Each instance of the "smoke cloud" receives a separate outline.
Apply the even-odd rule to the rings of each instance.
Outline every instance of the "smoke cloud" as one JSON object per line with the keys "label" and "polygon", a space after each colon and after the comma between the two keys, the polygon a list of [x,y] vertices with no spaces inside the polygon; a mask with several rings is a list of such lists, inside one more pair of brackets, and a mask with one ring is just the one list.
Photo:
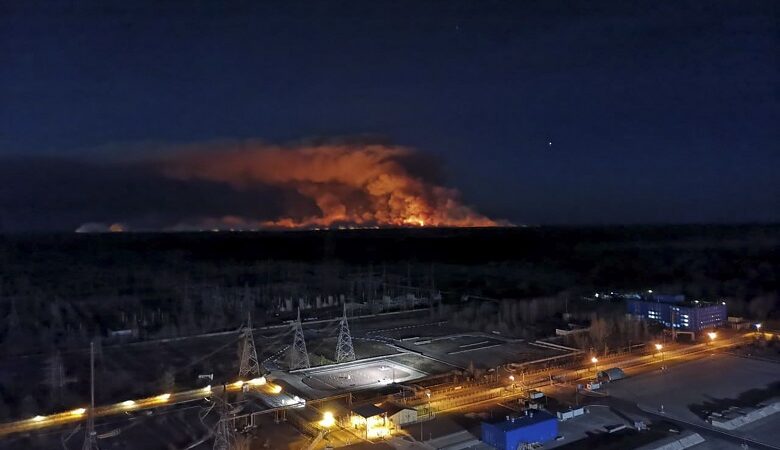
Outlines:
{"label": "smoke cloud", "polygon": [[179,180],[201,180],[226,183],[239,190],[251,189],[263,186],[291,190],[313,202],[319,210],[314,214],[305,214],[291,207],[282,216],[270,221],[256,221],[249,217],[226,217],[219,220],[237,226],[300,228],[344,226],[436,226],[469,227],[494,226],[499,223],[480,214],[461,202],[457,190],[435,183],[438,175],[432,165],[416,152],[408,148],[381,144],[337,143],[306,144],[290,146],[277,146],[252,141],[218,148],[191,148],[158,162],[158,167],[166,176]]}
{"label": "smoke cloud", "polygon": [[443,186],[439,163],[414,150],[392,145],[352,141],[298,144],[286,146],[270,145],[254,140],[178,147],[145,145],[113,148],[115,154],[134,155],[131,160],[93,162],[47,158],[21,158],[0,160],[0,231],[59,230],[98,232],[133,230],[174,230],[424,226],[493,226],[498,224],[461,202],[457,190]]}

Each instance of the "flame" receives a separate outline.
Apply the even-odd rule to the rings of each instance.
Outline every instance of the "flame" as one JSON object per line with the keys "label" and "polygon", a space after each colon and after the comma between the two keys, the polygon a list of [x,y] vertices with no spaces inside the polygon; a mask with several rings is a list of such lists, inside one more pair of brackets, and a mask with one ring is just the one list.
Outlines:
{"label": "flame", "polygon": [[281,147],[251,141],[226,148],[209,148],[180,153],[162,162],[162,170],[167,176],[179,179],[197,179],[227,183],[238,189],[249,189],[256,186],[272,186],[293,191],[312,202],[316,207],[316,213],[297,211],[292,207],[275,219],[260,221],[250,217],[228,216],[212,219],[209,228],[245,228],[249,227],[306,228],[395,226],[464,227],[495,226],[499,224],[460,202],[458,191],[428,181],[423,175],[415,173],[410,162],[417,154],[408,148],[375,144],[330,144]]}

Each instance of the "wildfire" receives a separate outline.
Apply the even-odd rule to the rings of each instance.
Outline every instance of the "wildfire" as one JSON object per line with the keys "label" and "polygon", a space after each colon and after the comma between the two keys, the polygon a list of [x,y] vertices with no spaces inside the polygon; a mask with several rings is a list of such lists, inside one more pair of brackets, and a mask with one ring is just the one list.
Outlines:
{"label": "wildfire", "polygon": [[458,192],[430,181],[430,177],[413,164],[418,154],[404,147],[380,145],[332,144],[284,147],[248,142],[224,148],[199,149],[179,154],[164,161],[161,166],[166,175],[180,179],[197,179],[227,183],[237,189],[249,189],[268,186],[289,191],[308,202],[308,207],[300,203],[287,205],[278,217],[272,220],[256,220],[251,217],[231,216],[212,219],[208,226],[240,228],[254,227],[307,228],[393,226],[449,226],[460,227],[497,226],[496,222],[482,215],[460,202]]}

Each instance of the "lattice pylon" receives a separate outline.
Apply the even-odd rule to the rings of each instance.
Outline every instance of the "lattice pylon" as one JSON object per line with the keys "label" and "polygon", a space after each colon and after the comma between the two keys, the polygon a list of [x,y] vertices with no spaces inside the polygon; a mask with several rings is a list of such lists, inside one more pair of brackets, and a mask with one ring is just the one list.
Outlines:
{"label": "lattice pylon", "polygon": [[340,326],[336,352],[336,362],[338,363],[350,361],[354,361],[356,359],[353,345],[348,323],[346,308],[346,304],[344,304],[344,313],[340,322]]}
{"label": "lattice pylon", "polygon": [[253,337],[253,332],[250,313],[248,316],[247,326],[242,330],[242,346],[239,373],[239,379],[243,380],[247,377],[253,378],[260,377],[262,374]]}
{"label": "lattice pylon", "polygon": [[231,405],[227,403],[225,399],[216,397],[220,403],[218,406],[220,413],[215,432],[215,438],[213,448],[215,450],[231,450],[231,442],[233,439],[231,427],[229,426],[230,412]]}
{"label": "lattice pylon", "polygon": [[311,368],[301,323],[300,313],[300,309],[298,309],[297,319],[293,324],[294,338],[290,358],[290,369]]}

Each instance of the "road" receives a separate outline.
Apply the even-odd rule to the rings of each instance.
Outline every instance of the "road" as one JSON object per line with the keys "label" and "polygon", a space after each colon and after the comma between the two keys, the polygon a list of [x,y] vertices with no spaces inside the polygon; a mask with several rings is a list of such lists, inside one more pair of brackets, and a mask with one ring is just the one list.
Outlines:
{"label": "road", "polygon": [[478,406],[501,402],[523,397],[528,389],[537,389],[559,383],[585,383],[594,379],[596,369],[601,370],[610,367],[621,367],[628,375],[635,375],[648,370],[655,370],[661,367],[693,360],[703,357],[714,351],[723,351],[744,342],[745,334],[729,339],[721,339],[714,342],[690,345],[669,345],[661,351],[642,355],[628,354],[598,360],[597,367],[587,359],[575,367],[563,368],[552,368],[524,374],[511,374],[515,379],[511,380],[505,375],[493,380],[455,385],[449,384],[429,391],[430,397],[425,394],[419,394],[407,402],[425,410],[429,408],[437,413],[463,410]]}
{"label": "road", "polygon": [[[518,374],[515,383],[520,387],[514,390],[507,389],[511,384],[508,379],[496,379],[490,382],[466,384],[449,384],[430,390],[431,396],[421,394],[409,400],[409,405],[428,407],[435,412],[449,412],[493,402],[507,401],[522,396],[525,390],[552,385],[554,380],[564,380],[568,382],[584,381],[593,378],[595,368],[590,361],[584,361],[579,365],[567,368],[553,368],[523,375]],[[299,406],[306,401],[282,393],[281,386],[268,382],[262,377],[251,380],[172,393],[165,393],[151,397],[124,401],[114,404],[95,407],[94,416],[98,418],[196,401],[226,392],[237,392],[243,389],[255,390],[280,397],[278,408]],[[666,364],[678,363],[695,359],[713,351],[727,349],[743,342],[746,334],[729,339],[722,339],[713,343],[671,347],[664,350],[662,358],[660,353],[641,355],[629,354],[606,358],[598,363],[600,368],[619,366],[631,374],[660,366],[662,361]],[[87,418],[87,408],[79,408],[74,410],[12,422],[0,424],[0,437],[15,433],[27,432],[79,422]]]}
{"label": "road", "polygon": [[[238,392],[242,390],[258,390],[268,394],[283,396],[281,386],[266,382],[265,378],[261,377],[244,382],[240,381],[218,386],[208,386],[203,388],[170,393],[165,393],[151,397],[124,401],[114,404],[95,407],[94,416],[98,418],[152,409],[170,405],[181,404],[200,400],[227,392]],[[87,418],[87,407],[83,407],[68,411],[45,416],[40,415],[24,420],[0,424],[0,437],[15,433],[26,432],[78,422]],[[292,397],[288,396],[281,401],[291,405],[299,401]]]}

